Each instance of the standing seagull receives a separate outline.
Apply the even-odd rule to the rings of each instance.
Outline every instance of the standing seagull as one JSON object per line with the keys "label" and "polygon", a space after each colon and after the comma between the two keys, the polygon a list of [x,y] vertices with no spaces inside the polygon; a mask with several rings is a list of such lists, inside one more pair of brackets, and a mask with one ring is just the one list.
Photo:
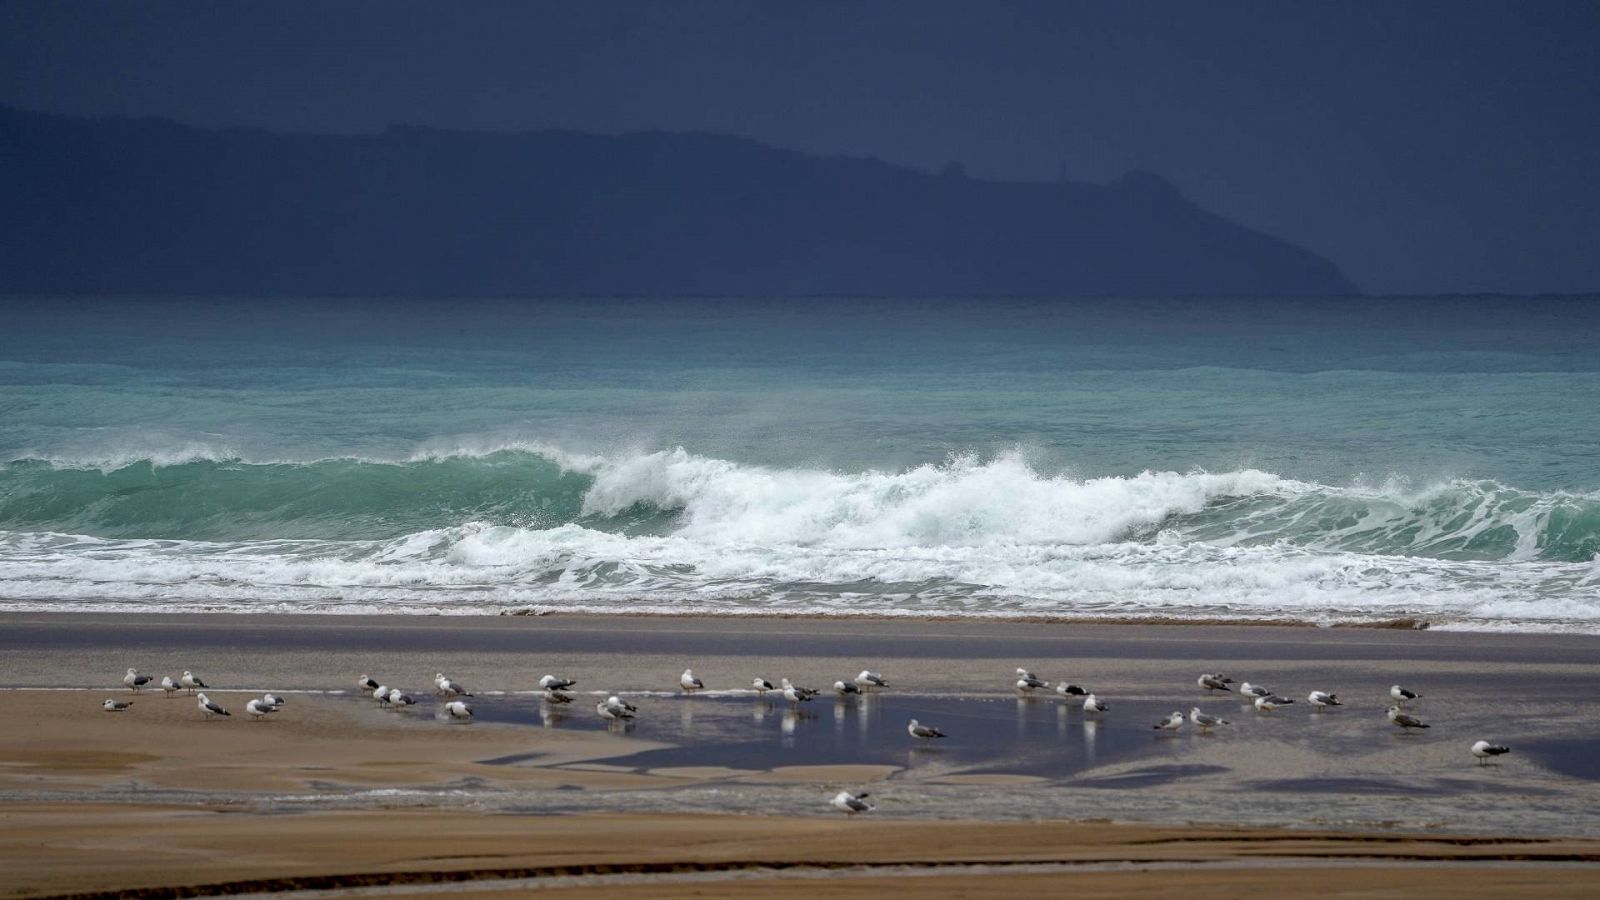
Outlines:
{"label": "standing seagull", "polygon": [[1174,711],[1164,720],[1153,726],[1155,730],[1175,731],[1180,730],[1184,723],[1185,719],[1184,715],[1178,711]]}
{"label": "standing seagull", "polygon": [[614,711],[618,711],[627,713],[631,715],[638,712],[638,707],[621,700],[617,695],[611,695],[604,701],[606,705]]}
{"label": "standing seagull", "polygon": [[1314,690],[1308,696],[1308,702],[1314,706],[1320,708],[1342,706],[1341,702],[1337,699],[1337,695],[1321,691]]}
{"label": "standing seagull", "polygon": [[1102,713],[1109,710],[1109,704],[1099,700],[1092,692],[1085,697],[1083,704],[1083,709],[1085,713]]}
{"label": "standing seagull", "polygon": [[1089,692],[1084,688],[1075,684],[1071,684],[1064,682],[1057,682],[1056,692],[1064,698],[1071,698],[1088,696]]}
{"label": "standing seagull", "polygon": [[142,675],[136,669],[131,667],[126,670],[123,682],[127,687],[136,692],[146,684],[152,680],[152,676]]}
{"label": "standing seagull", "polygon": [[1190,714],[1190,721],[1204,732],[1215,726],[1230,725],[1229,721],[1213,715],[1203,713],[1198,707],[1193,707]]}
{"label": "standing seagull", "polygon": [[1282,705],[1293,703],[1295,701],[1274,695],[1268,694],[1269,695],[1256,697],[1253,704],[1256,710],[1263,712],[1270,712],[1278,708]]}
{"label": "standing seagull", "polygon": [[1416,718],[1401,711],[1400,706],[1391,706],[1387,712],[1387,716],[1391,722],[1406,729],[1417,728],[1426,728],[1431,727]]}
{"label": "standing seagull", "polygon": [[811,700],[818,692],[814,690],[795,685],[787,678],[781,678],[782,695],[791,703],[798,703]]}
{"label": "standing seagull", "polygon": [[764,678],[757,677],[752,680],[752,688],[759,694],[763,695],[776,689],[772,683]]}
{"label": "standing seagull", "polygon": [[888,683],[879,673],[864,669],[854,679],[854,684],[864,690],[872,690],[889,687]]}
{"label": "standing seagull", "polygon": [[686,668],[679,679],[680,686],[685,693],[692,693],[696,691],[704,689],[704,685],[701,679],[693,675],[692,669]]}
{"label": "standing seagull", "polygon": [[359,689],[369,692],[376,690],[380,684],[367,675],[363,674],[358,680],[357,684]]}
{"label": "standing seagull", "polygon": [[384,685],[379,685],[373,689],[372,696],[380,705],[387,705],[389,702],[389,696],[391,689]]}
{"label": "standing seagull", "polygon": [[1389,690],[1390,697],[1398,704],[1402,705],[1412,700],[1421,699],[1421,695],[1404,688],[1397,684],[1392,686]]}
{"label": "standing seagull", "polygon": [[857,813],[872,811],[875,807],[871,804],[866,802],[866,798],[871,795],[867,792],[857,795],[852,794],[848,791],[842,791],[830,801],[830,806],[852,816]]}
{"label": "standing seagull", "polygon": [[1020,690],[1026,692],[1030,692],[1036,689],[1048,687],[1048,682],[1039,679],[1031,672],[1022,668],[1017,668],[1016,672],[1019,677],[1016,683],[1016,687]]}
{"label": "standing seagull", "polygon": [[1248,682],[1244,682],[1240,687],[1239,692],[1241,697],[1256,698],[1270,696],[1272,692],[1265,687],[1253,685]]}
{"label": "standing seagull", "polygon": [[1210,673],[1202,673],[1197,680],[1197,684],[1210,692],[1220,690],[1229,693],[1232,689],[1227,685],[1231,680],[1220,674]]}
{"label": "standing seagull", "polygon": [[170,676],[163,676],[161,683],[161,688],[164,692],[166,697],[169,699],[182,687]]}
{"label": "standing seagull", "polygon": [[460,700],[454,700],[445,704],[445,709],[452,719],[461,720],[467,720],[471,719],[473,715],[473,708],[465,702]]}
{"label": "standing seagull", "polygon": [[278,711],[278,707],[262,699],[252,699],[246,705],[246,710],[253,720],[259,720],[270,714]]}
{"label": "standing seagull", "polygon": [[859,695],[863,690],[855,684],[842,681],[835,681],[834,688],[841,698],[853,695]]}
{"label": "standing seagull", "polygon": [[462,685],[448,678],[442,673],[436,673],[436,684],[440,693],[449,696],[473,696]]}
{"label": "standing seagull", "polygon": [[[119,700],[112,698],[108,698],[103,702],[102,707],[104,711],[118,712],[125,711],[133,705],[133,700]],[[1476,752],[1476,746],[1473,751]]]}
{"label": "standing seagull", "polygon": [[927,740],[942,738],[947,737],[944,733],[936,727],[922,725],[914,718],[908,723],[907,730],[912,737]]}
{"label": "standing seagull", "polygon": [[[1477,758],[1480,765],[1484,764],[1487,759],[1512,752],[1508,746],[1493,744],[1485,740],[1480,740],[1471,745],[1470,752]],[[108,704],[112,702],[108,700]]]}
{"label": "standing seagull", "polygon": [[576,680],[567,679],[548,674],[539,679],[539,686],[544,689],[549,690],[564,690],[577,684]]}
{"label": "standing seagull", "polygon": [[206,689],[208,686],[199,678],[193,675],[191,671],[185,670],[182,674],[179,680],[180,684],[192,693],[197,689]]}
{"label": "standing seagull", "polygon": [[285,703],[285,698],[270,693],[266,693],[262,699],[266,703],[276,708],[282,707]]}
{"label": "standing seagull", "polygon": [[629,709],[621,706],[613,706],[609,701],[600,701],[596,706],[596,711],[601,718],[611,721],[621,721],[631,719],[635,716]]}
{"label": "standing seagull", "polygon": [[220,705],[209,699],[206,694],[202,692],[198,696],[197,706],[207,719],[217,715],[226,716],[232,715]]}
{"label": "standing seagull", "polygon": [[402,707],[414,704],[416,702],[415,698],[405,693],[398,688],[390,689],[387,697],[388,703],[392,706]]}

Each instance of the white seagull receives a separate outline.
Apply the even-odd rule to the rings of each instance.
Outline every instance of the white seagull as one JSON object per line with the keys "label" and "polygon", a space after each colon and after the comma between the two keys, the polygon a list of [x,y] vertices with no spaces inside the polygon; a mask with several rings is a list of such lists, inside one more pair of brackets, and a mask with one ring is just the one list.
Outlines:
{"label": "white seagull", "polygon": [[133,705],[133,700],[120,700],[109,698],[103,702],[102,707],[104,711],[118,712],[125,711]]}
{"label": "white seagull", "polygon": [[818,692],[814,690],[794,685],[787,677],[780,680],[782,687],[782,695],[791,703],[798,703],[811,700]]}
{"label": "white seagull", "polygon": [[387,699],[390,705],[403,707],[414,704],[416,699],[397,688],[389,690]]}
{"label": "white seagull", "polygon": [[1308,696],[1308,702],[1314,706],[1319,708],[1328,707],[1336,707],[1342,705],[1335,694],[1314,690]]}
{"label": "white seagull", "polygon": [[564,690],[577,684],[576,680],[567,679],[548,674],[539,679],[539,686],[544,689]]}
{"label": "white seagull", "polygon": [[1400,706],[1391,706],[1387,712],[1387,716],[1391,722],[1406,729],[1415,728],[1426,728],[1431,727],[1418,719],[1401,711]]}
{"label": "white seagull", "polygon": [[757,677],[752,680],[752,688],[759,694],[765,694],[776,689],[772,683],[764,678]]}
{"label": "white seagull", "polygon": [[1214,673],[1202,673],[1197,680],[1197,684],[1210,692],[1219,690],[1231,693],[1232,689],[1228,685],[1231,680],[1220,674]]}
{"label": "white seagull", "polygon": [[152,680],[151,676],[144,675],[139,673],[136,668],[129,667],[126,671],[123,682],[127,687],[136,692],[146,684]]}
{"label": "white seagull", "polygon": [[387,705],[389,702],[389,696],[391,689],[384,685],[380,685],[373,689],[372,696],[380,705]]}
{"label": "white seagull", "polygon": [[[1512,752],[1508,746],[1493,744],[1485,740],[1479,740],[1471,746],[1470,751],[1478,760],[1480,765],[1490,758]],[[112,702],[108,700],[108,704]]]}
{"label": "white seagull", "polygon": [[161,683],[161,688],[168,699],[174,694],[182,688],[171,676],[163,676]]}
{"label": "white seagull", "polygon": [[1253,685],[1248,682],[1244,682],[1240,687],[1239,691],[1242,696],[1252,698],[1252,699],[1261,697],[1270,696],[1272,692],[1265,687]]}
{"label": "white seagull", "polygon": [[1180,730],[1184,723],[1185,719],[1184,715],[1178,711],[1174,711],[1164,720],[1153,726],[1153,729],[1158,730],[1175,731]]}
{"label": "white seagull", "polygon": [[1294,702],[1288,699],[1269,694],[1269,695],[1256,697],[1253,704],[1256,710],[1262,712],[1270,712],[1278,708],[1282,705]]}
{"label": "white seagull", "polygon": [[447,677],[442,672],[436,675],[436,684],[440,693],[449,696],[473,696],[463,686]]}
{"label": "white seagull", "polygon": [[635,715],[626,708],[620,707],[614,707],[609,701],[600,701],[596,706],[596,711],[603,719],[617,721],[632,719]]}
{"label": "white seagull", "polygon": [[473,708],[465,702],[460,700],[454,700],[445,704],[444,708],[453,719],[462,720],[466,720],[471,719],[473,715]]}
{"label": "white seagull", "polygon": [[913,718],[908,724],[907,729],[908,733],[913,737],[926,740],[947,737],[944,733],[937,728],[920,724],[917,719]]}
{"label": "white seagull", "polygon": [[1088,696],[1089,692],[1084,688],[1075,684],[1071,684],[1064,682],[1057,682],[1056,692],[1064,698],[1081,697]]}
{"label": "white seagull", "polygon": [[1398,704],[1404,704],[1412,700],[1421,699],[1421,695],[1395,684],[1389,690],[1389,696]]}
{"label": "white seagull", "polygon": [[848,791],[842,791],[829,802],[831,806],[849,815],[874,810],[874,806],[865,800],[871,794],[864,792],[858,795],[852,794]]}
{"label": "white seagull", "polygon": [[1109,704],[1099,700],[1092,692],[1085,697],[1083,704],[1083,709],[1085,713],[1099,713],[1109,711]]}
{"label": "white seagull", "polygon": [[1229,721],[1213,715],[1204,713],[1197,707],[1193,707],[1190,714],[1190,721],[1200,729],[1206,731],[1215,726],[1230,725]]}
{"label": "white seagull", "polygon": [[246,705],[246,710],[253,720],[258,720],[270,714],[278,711],[278,707],[262,699],[252,699]]}
{"label": "white seagull", "polygon": [[379,683],[374,680],[364,673],[358,680],[357,685],[361,690],[369,692],[374,691],[379,687]]}
{"label": "white seagull", "polygon": [[864,669],[853,679],[856,685],[864,690],[871,690],[879,688],[886,688],[890,685],[879,673]]}
{"label": "white seagull", "polygon": [[627,713],[631,715],[639,712],[637,707],[622,700],[616,695],[611,695],[604,701],[608,707],[615,711],[619,711]]}
{"label": "white seagull", "polygon": [[282,707],[285,703],[285,698],[269,693],[268,693],[263,696],[262,701],[276,708]]}
{"label": "white seagull", "polygon": [[680,686],[684,692],[691,693],[703,689],[704,685],[701,679],[693,675],[692,669],[686,668],[679,679]]}
{"label": "white seagull", "polygon": [[180,677],[179,682],[182,686],[190,690],[191,693],[198,689],[204,689],[208,687],[201,679],[196,676],[189,670],[185,670]]}
{"label": "white seagull", "polygon": [[1048,682],[1039,679],[1031,672],[1023,668],[1017,668],[1015,673],[1019,676],[1015,686],[1020,690],[1026,692],[1030,692],[1036,689],[1048,687]]}
{"label": "white seagull", "polygon": [[232,715],[227,710],[220,705],[209,699],[204,692],[198,694],[197,705],[207,719],[217,715],[226,716]]}
{"label": "white seagull", "polygon": [[841,698],[851,695],[858,695],[862,693],[862,689],[853,683],[848,683],[841,680],[834,683],[834,688]]}

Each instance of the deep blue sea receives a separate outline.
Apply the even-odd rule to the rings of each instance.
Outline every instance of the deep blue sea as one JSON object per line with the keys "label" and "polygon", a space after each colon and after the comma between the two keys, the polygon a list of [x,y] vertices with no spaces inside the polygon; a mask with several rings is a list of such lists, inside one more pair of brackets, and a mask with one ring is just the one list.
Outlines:
{"label": "deep blue sea", "polygon": [[1600,298],[1003,301],[689,300],[458,301],[7,298],[0,313],[0,609],[499,613],[512,610],[1293,618],[1319,622],[1420,617],[1447,628],[1600,630]]}

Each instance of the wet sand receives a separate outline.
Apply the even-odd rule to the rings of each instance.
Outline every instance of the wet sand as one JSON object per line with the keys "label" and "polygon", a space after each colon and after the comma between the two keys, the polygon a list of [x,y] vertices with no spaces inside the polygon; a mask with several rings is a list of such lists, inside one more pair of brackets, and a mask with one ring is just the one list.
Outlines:
{"label": "wet sand", "polygon": [[[1388,630],[774,619],[388,618],[0,614],[0,771],[0,893],[35,896],[73,890],[290,878],[451,871],[486,880],[559,874],[548,866],[585,864],[561,890],[661,894],[757,890],[862,895],[908,873],[873,867],[915,862],[918,890],[976,893],[1037,889],[1065,876],[1053,870],[965,871],[970,862],[1067,864],[1077,889],[1143,896],[1178,883],[1214,885],[1216,891],[1385,888],[1394,866],[1430,868],[1406,887],[1444,893],[1471,885],[1502,895],[1595,891],[1600,831],[1596,712],[1589,696],[1600,670],[1600,638]],[[194,668],[238,716],[206,722],[189,698],[144,691],[126,714],[100,711],[127,665],[158,675]],[[827,696],[797,710],[742,694],[754,674],[826,686],[870,665],[892,681],[883,696],[839,702]],[[560,717],[525,692],[550,671],[632,697],[641,719],[628,731],[604,729],[585,694]],[[1016,665],[1091,686],[1114,707],[1098,720],[1052,698],[1019,699],[1010,687]],[[1204,694],[1193,676],[1218,667],[1302,701],[1270,716]],[[478,720],[463,726],[438,719],[427,683],[441,669],[477,691]],[[423,695],[425,703],[398,714],[355,696],[353,678],[364,671]],[[1155,718],[1197,704],[1236,723],[1214,735],[1152,733]],[[1404,735],[1381,716],[1395,680],[1425,694],[1414,710],[1435,727]],[[825,799],[841,787],[872,790],[881,808],[863,821],[830,814]],[[244,721],[245,691],[290,690],[286,709],[265,722]],[[952,732],[944,747],[920,747],[903,732],[911,714]],[[1499,766],[1477,766],[1465,748],[1481,736],[1515,745]],[[1303,708],[1310,688],[1337,690],[1349,705],[1323,714]],[[691,664],[713,696],[676,697],[676,676]],[[1136,873],[1117,867],[1165,860],[1201,864]],[[1327,858],[1342,860],[1330,876],[1306,874]],[[1490,843],[1440,842],[1443,834],[1489,837]]]}

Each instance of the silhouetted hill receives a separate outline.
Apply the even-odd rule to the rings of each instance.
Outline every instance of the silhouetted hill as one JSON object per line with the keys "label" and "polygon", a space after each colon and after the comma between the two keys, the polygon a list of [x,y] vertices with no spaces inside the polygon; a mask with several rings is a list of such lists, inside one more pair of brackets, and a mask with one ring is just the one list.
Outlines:
{"label": "silhouetted hill", "polygon": [[153,119],[81,120],[0,108],[0,290],[11,292],[435,295],[751,295],[994,296],[1351,294],[1356,290],[1327,259],[1205,212],[1156,175],[1133,172],[1114,185],[993,182],[966,178],[957,167],[937,176],[868,159],[824,158],[775,149],[742,139],[698,134],[465,133],[402,126],[368,136],[280,134],[248,129],[206,130]]}

